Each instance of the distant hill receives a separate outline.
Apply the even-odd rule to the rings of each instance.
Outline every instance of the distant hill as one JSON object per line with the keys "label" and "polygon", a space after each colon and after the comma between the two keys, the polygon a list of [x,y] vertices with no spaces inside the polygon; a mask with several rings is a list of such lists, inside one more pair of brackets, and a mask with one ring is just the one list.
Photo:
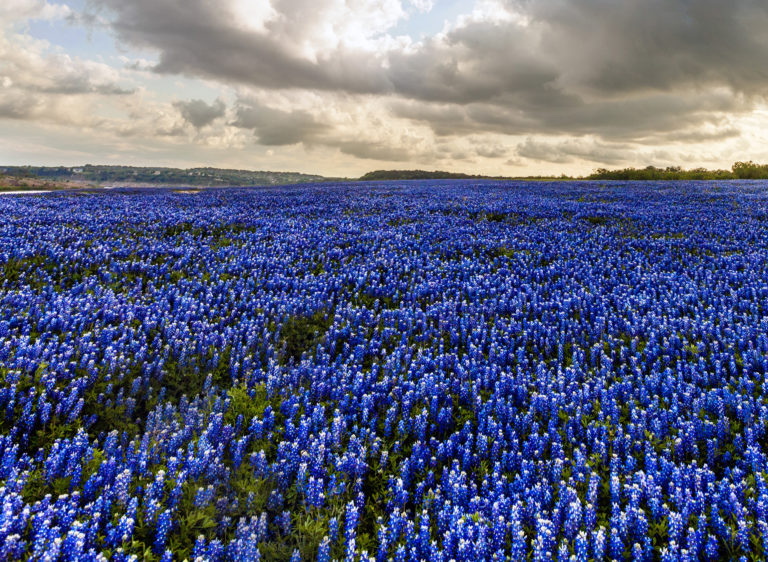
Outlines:
{"label": "distant hill", "polygon": [[61,181],[33,176],[19,176],[7,175],[0,173],[0,192],[16,191],[56,190],[80,187],[81,186],[65,180]]}
{"label": "distant hill", "polygon": [[[333,178],[316,175],[291,172],[257,171],[205,167],[185,169],[162,167],[141,167],[110,165],[84,165],[74,167],[0,166],[0,191],[14,190],[69,189],[116,186],[123,187],[229,187],[283,185],[305,183],[357,181],[344,178]],[[361,176],[358,181],[445,180],[465,180],[470,179],[554,181],[571,179],[602,180],[687,180],[768,179],[768,165],[749,162],[735,162],[730,170],[709,170],[702,168],[687,170],[677,167],[659,168],[651,166],[644,168],[630,168],[610,170],[602,168],[583,178],[542,176],[510,177],[479,175],[442,171],[412,170],[376,170]]]}
{"label": "distant hill", "polygon": [[34,180],[68,184],[72,187],[117,185],[124,186],[180,186],[213,187],[260,185],[277,185],[329,181],[333,179],[322,176],[290,172],[255,171],[211,168],[199,168],[183,169],[159,167],[144,167],[97,165],[86,165],[73,167],[0,166],[0,174],[19,180],[33,181]]}

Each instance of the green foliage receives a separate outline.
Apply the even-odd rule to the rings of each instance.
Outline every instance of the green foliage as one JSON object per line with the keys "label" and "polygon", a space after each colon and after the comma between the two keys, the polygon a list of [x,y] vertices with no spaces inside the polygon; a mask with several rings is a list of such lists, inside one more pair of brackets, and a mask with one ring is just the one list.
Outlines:
{"label": "green foliage", "polygon": [[37,470],[31,473],[22,491],[22,497],[26,503],[31,504],[42,499],[49,494],[54,498],[60,495],[69,493],[70,489],[70,478],[57,478],[48,483],[40,471]]}
{"label": "green foliage", "polygon": [[134,435],[138,434],[140,427],[136,421],[135,417],[127,415],[126,407],[122,405],[99,406],[93,395],[90,392],[86,397],[87,410],[93,412],[98,412],[95,424],[88,430],[97,435],[102,431],[108,433],[112,431],[125,432],[129,435]]}
{"label": "green foliage", "polygon": [[391,219],[387,221],[387,225],[393,227],[401,226],[410,224],[417,223],[417,219],[413,218],[403,218],[399,218]]}
{"label": "green foliage", "polygon": [[0,274],[5,286],[12,287],[27,285],[34,290],[40,290],[46,287],[51,286],[57,290],[68,289],[83,281],[88,277],[96,275],[102,270],[103,264],[79,262],[71,263],[61,263],[47,255],[38,253],[24,258],[11,258],[0,267]]}
{"label": "green foliage", "polygon": [[741,179],[768,179],[768,165],[758,164],[751,161],[734,163],[731,170],[708,170],[704,168],[698,168],[686,170],[678,166],[659,168],[652,166],[637,169],[632,167],[622,169],[610,170],[601,167],[588,176],[587,179],[618,180],[714,180]]}
{"label": "green foliage", "polygon": [[[66,477],[58,478],[48,481],[40,470],[35,470],[30,473],[25,485],[21,492],[24,501],[30,505],[42,499],[49,494],[54,498],[64,494],[68,494],[72,491],[71,486],[71,477]],[[81,478],[81,482],[86,482],[91,476],[97,472],[104,459],[102,452],[98,449],[94,451],[93,457],[84,464]]]}
{"label": "green foliage", "polygon": [[490,222],[502,222],[506,221],[509,217],[508,213],[494,212],[489,212],[485,214],[486,220]]}
{"label": "green foliage", "polygon": [[166,373],[162,380],[154,378],[150,381],[157,391],[163,386],[166,391],[166,400],[175,403],[184,395],[191,397],[201,393],[206,379],[210,374],[213,385],[222,387],[227,386],[230,379],[229,365],[231,352],[231,347],[227,346],[220,354],[218,363],[212,369],[204,368],[208,361],[201,358],[195,358],[188,363],[182,364],[174,361],[166,363],[165,368]]}
{"label": "green foliage", "polygon": [[398,309],[400,304],[398,300],[390,296],[382,295],[379,296],[373,295],[363,290],[356,292],[352,286],[350,289],[350,302],[357,306],[363,306],[371,310],[375,310],[377,301],[382,308],[387,309]]}
{"label": "green foliage", "polygon": [[211,245],[215,248],[220,248],[230,245],[234,241],[229,237],[242,232],[250,232],[255,231],[253,227],[246,224],[237,222],[207,225],[203,224],[194,223],[190,221],[184,221],[165,227],[163,232],[166,236],[171,237],[188,234],[194,237],[201,237],[212,238]]}
{"label": "green foliage", "polygon": [[53,443],[58,440],[74,437],[81,428],[79,421],[71,423],[63,423],[54,416],[45,428],[38,429],[34,434],[30,435],[28,445],[30,450],[40,450],[38,449],[48,450]]}
{"label": "green foliage", "polygon": [[324,274],[326,270],[324,263],[320,259],[313,261],[313,266],[311,270],[310,270],[313,275],[318,276]]}
{"label": "green foliage", "polygon": [[[192,485],[187,485],[179,507],[178,527],[169,536],[169,547],[178,559],[182,560],[190,556],[197,537],[201,535],[209,540],[215,537],[217,529],[216,510],[215,506],[210,504],[202,508],[194,507],[194,499],[196,487]],[[145,544],[152,544],[152,537]]]}
{"label": "green foliage", "polygon": [[494,258],[501,258],[503,257],[511,259],[515,258],[517,256],[528,256],[531,252],[528,250],[519,250],[512,248],[504,246],[496,246],[487,248],[486,253],[489,257]]}
{"label": "green foliage", "polygon": [[743,162],[740,161],[735,163],[732,167],[733,176],[739,179],[764,179],[768,178],[768,165],[762,164],[757,164],[751,161]]}
{"label": "green foliage", "polygon": [[304,352],[311,350],[322,338],[332,323],[333,317],[327,310],[320,310],[309,316],[300,315],[288,317],[282,324],[280,328],[280,333],[283,344],[283,350],[280,360],[284,363],[291,361],[297,362]]}
{"label": "green foliage", "polygon": [[279,396],[272,400],[268,398],[265,385],[262,383],[253,386],[250,390],[244,385],[231,388],[227,393],[230,400],[230,405],[224,417],[225,423],[234,424],[238,416],[242,415],[244,420],[248,421],[254,417],[261,417],[266,409],[267,405],[271,405],[275,411],[279,411]]}
{"label": "green foliage", "polygon": [[588,216],[583,218],[589,223],[594,226],[599,226],[608,224],[611,220],[610,217],[604,216]]}

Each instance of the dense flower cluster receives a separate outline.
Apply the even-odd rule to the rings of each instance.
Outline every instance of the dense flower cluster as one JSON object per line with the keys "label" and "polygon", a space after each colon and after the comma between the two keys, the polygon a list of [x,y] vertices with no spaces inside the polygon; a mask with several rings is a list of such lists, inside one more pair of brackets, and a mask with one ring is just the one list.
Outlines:
{"label": "dense flower cluster", "polygon": [[764,183],[597,184],[589,183],[418,182],[226,191],[69,194],[0,198],[0,559],[91,560],[578,560],[671,560],[764,559],[768,554],[768,342],[768,192]]}

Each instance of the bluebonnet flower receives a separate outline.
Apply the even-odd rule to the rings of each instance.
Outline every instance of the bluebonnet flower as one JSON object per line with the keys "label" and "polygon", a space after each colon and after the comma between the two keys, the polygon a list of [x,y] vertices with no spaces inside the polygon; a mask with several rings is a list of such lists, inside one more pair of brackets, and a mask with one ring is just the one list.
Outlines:
{"label": "bluebonnet flower", "polygon": [[165,546],[169,532],[170,532],[172,524],[171,514],[170,510],[164,510],[158,517],[155,529],[154,549],[156,553],[162,552]]}
{"label": "bluebonnet flower", "polygon": [[593,557],[598,560],[602,560],[604,558],[606,550],[606,540],[604,530],[601,526],[597,531],[593,532],[593,543],[592,547]]}
{"label": "bluebonnet flower", "polygon": [[321,542],[319,548],[317,558],[317,562],[330,562],[331,559],[330,554],[330,540],[328,536],[325,536]]}
{"label": "bluebonnet flower", "polygon": [[332,517],[329,521],[328,526],[328,530],[330,542],[334,544],[338,541],[339,535],[339,526],[338,521],[336,517]]}
{"label": "bluebonnet flower", "polygon": [[575,553],[577,562],[586,562],[589,558],[588,544],[588,540],[586,535],[584,531],[582,531],[576,536],[575,543]]}
{"label": "bluebonnet flower", "polygon": [[[415,184],[396,187],[316,186],[281,192],[205,192],[179,207],[178,195],[163,193],[118,197],[0,199],[0,269],[12,259],[27,263],[27,270],[0,283],[0,414],[8,431],[0,439],[0,557],[15,559],[53,554],[92,560],[106,550],[122,561],[139,525],[175,527],[186,504],[215,513],[210,530],[191,549],[198,560],[259,559],[258,545],[290,532],[297,504],[322,521],[343,505],[342,526],[332,517],[317,556],[330,558],[332,548],[359,559],[359,522],[372,513],[378,518],[369,549],[378,559],[601,559],[629,554],[635,559],[719,559],[719,541],[732,542],[746,555],[754,555],[768,518],[763,442],[768,408],[758,399],[768,371],[768,324],[761,320],[768,260],[759,242],[768,205],[758,183],[721,186],[683,183],[660,190],[632,183],[601,187],[601,201],[594,201],[594,184],[522,185]],[[287,356],[289,331],[307,319],[310,329],[293,356]],[[666,518],[669,534],[649,538]],[[167,557],[171,540],[154,550]],[[68,494],[44,499],[53,488]]]}

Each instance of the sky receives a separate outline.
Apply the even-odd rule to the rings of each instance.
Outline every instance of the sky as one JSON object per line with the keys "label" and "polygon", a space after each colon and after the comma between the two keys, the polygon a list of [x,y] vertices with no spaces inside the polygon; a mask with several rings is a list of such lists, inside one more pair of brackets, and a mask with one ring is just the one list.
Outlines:
{"label": "sky", "polygon": [[595,169],[645,165],[724,168],[739,160],[768,161],[768,3],[764,0],[237,0],[72,0],[63,4],[41,0],[1,0],[0,5],[0,164],[66,165],[113,164],[184,167],[209,166],[257,170],[281,170],[353,178],[373,169],[436,169],[496,175],[585,174]]}

